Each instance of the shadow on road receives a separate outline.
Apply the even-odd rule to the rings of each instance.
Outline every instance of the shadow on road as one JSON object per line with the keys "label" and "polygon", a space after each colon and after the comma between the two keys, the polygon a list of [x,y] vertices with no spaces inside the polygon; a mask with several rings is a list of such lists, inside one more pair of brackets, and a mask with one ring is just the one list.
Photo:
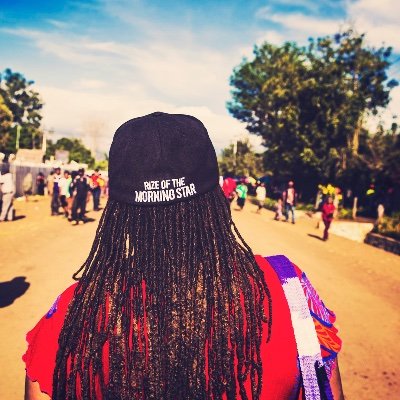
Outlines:
{"label": "shadow on road", "polygon": [[320,236],[312,234],[307,234],[308,236],[319,240],[322,241],[324,241],[323,238],[320,237]]}
{"label": "shadow on road", "polygon": [[0,282],[0,308],[6,307],[12,304],[15,299],[25,294],[29,287],[30,283],[25,281],[26,277],[19,276],[14,278],[10,281]]}
{"label": "shadow on road", "polygon": [[26,216],[24,215],[18,215],[14,217],[14,221],[26,218]]}

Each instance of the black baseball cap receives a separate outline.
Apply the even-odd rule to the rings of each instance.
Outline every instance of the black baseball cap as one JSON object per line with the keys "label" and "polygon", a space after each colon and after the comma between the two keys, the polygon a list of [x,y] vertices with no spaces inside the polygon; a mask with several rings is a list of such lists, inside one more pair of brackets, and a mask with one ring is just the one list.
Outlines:
{"label": "black baseball cap", "polygon": [[119,127],[114,136],[109,155],[109,198],[126,203],[140,205],[170,204],[185,200],[212,191],[219,183],[219,171],[215,152],[207,131],[203,124],[193,116],[180,114],[171,114],[156,112],[145,116],[129,120]]}

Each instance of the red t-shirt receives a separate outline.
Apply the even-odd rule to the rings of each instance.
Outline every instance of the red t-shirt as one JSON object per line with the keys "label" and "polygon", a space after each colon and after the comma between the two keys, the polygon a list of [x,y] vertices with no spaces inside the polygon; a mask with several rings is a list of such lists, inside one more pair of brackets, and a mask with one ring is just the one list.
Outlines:
{"label": "red t-shirt", "polygon": [[[272,316],[273,320],[270,341],[266,342],[267,328],[264,329],[261,351],[263,361],[263,383],[261,400],[297,399],[300,391],[300,377],[298,365],[297,350],[288,304],[278,277],[274,270],[262,256],[256,256],[257,262],[264,273],[272,298]],[[31,381],[38,381],[41,391],[51,396],[53,374],[58,346],[58,339],[68,307],[73,297],[77,282],[63,292],[57,299],[49,311],[27,335],[28,348],[23,357],[26,367],[27,375]],[[313,318],[321,350],[322,357],[332,363],[340,349],[341,342],[337,335],[337,331],[333,325],[335,318],[334,314],[328,310],[330,321],[326,324],[318,318]],[[309,308],[322,307],[327,310],[317,295],[313,294],[312,298],[308,299]],[[250,378],[246,384],[246,391],[250,400],[251,390]],[[105,369],[105,376],[108,377],[107,356],[103,354]],[[304,274],[296,267],[296,272],[300,280]],[[103,398],[98,393],[98,399]],[[236,398],[240,398],[239,391]]]}
{"label": "red t-shirt", "polygon": [[222,189],[226,198],[232,198],[234,195],[235,190],[237,185],[236,184],[235,179],[227,177],[229,178],[224,179],[222,187]]}
{"label": "red t-shirt", "polygon": [[335,207],[332,203],[325,203],[322,208],[322,217],[323,219],[328,221],[332,221],[333,219],[334,212],[336,208]]}

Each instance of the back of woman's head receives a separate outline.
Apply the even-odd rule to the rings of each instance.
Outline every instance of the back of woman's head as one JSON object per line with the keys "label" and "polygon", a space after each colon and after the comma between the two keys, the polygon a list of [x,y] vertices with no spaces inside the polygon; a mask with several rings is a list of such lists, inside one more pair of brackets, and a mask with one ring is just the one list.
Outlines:
{"label": "back of woman's head", "polygon": [[[131,173],[118,166],[127,175],[121,179],[110,166],[110,197],[101,219],[89,257],[77,273],[83,271],[60,336],[53,389],[53,399],[76,398],[78,391],[84,399],[96,398],[96,385],[105,399],[218,399],[225,393],[228,399],[237,398],[237,392],[245,399],[245,382],[250,380],[253,398],[258,398],[261,391],[262,364],[260,346],[264,324],[270,325],[270,302],[267,286],[251,251],[240,236],[231,218],[229,207],[218,184],[214,182],[213,161],[209,159],[209,180],[202,178],[203,171],[197,172],[188,159],[180,172],[174,161],[165,163],[166,150],[157,162],[162,169],[168,163],[172,174],[149,179],[145,171],[136,172],[146,183],[141,191],[141,183],[132,181],[132,197],[126,196],[124,189]],[[155,114],[143,118],[152,119],[151,124],[173,124],[169,115]],[[185,116],[193,127],[194,118]],[[158,144],[155,139],[153,151],[157,151]],[[164,136],[159,142],[169,143]]]}

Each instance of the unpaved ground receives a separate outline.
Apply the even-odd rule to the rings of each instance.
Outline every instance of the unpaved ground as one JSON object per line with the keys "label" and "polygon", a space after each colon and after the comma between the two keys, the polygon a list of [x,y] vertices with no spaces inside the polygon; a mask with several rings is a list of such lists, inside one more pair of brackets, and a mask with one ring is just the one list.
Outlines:
{"label": "unpaved ground", "polygon": [[[335,311],[338,317],[337,325],[344,343],[340,358],[342,377],[347,399],[363,400],[378,399],[396,399],[400,390],[400,370],[398,358],[400,353],[400,320],[399,316],[400,294],[400,257],[369,246],[333,236],[327,243],[308,235],[320,235],[314,228],[315,222],[306,218],[300,219],[296,225],[273,221],[271,212],[265,210],[261,216],[254,213],[255,206],[247,204],[243,212],[233,211],[236,222],[243,235],[255,252],[263,255],[284,254],[305,270],[327,305]],[[71,282],[71,275],[82,263],[88,253],[96,228],[97,222],[72,227],[61,217],[50,217],[49,198],[36,202],[22,203],[16,202],[17,213],[27,217],[11,223],[0,223],[0,284],[22,275],[30,285],[28,290],[10,305],[0,308],[0,400],[19,400],[23,398],[24,366],[20,359],[25,349],[25,334],[49,308],[58,294]],[[91,217],[99,219],[99,213],[89,213]]]}

